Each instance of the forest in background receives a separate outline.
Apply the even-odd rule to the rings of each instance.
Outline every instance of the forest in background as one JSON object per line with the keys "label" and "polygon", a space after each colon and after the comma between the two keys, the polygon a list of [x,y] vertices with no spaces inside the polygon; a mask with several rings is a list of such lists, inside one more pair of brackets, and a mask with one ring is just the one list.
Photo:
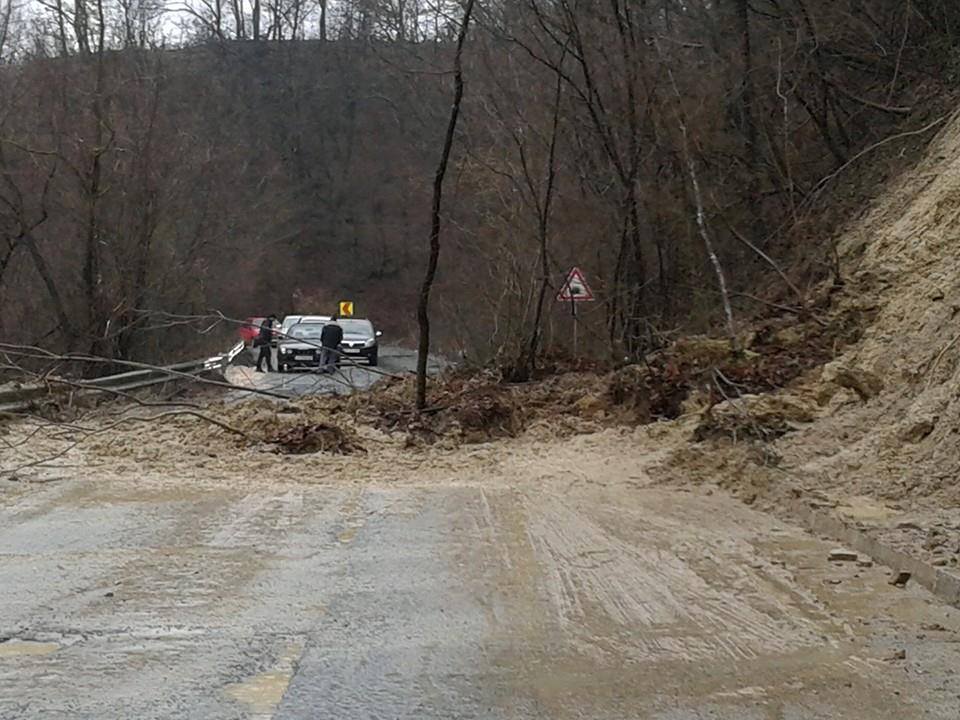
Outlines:
{"label": "forest in background", "polygon": [[[432,297],[435,348],[479,358],[514,358],[532,343],[544,350],[566,346],[570,322],[552,298],[571,264],[583,267],[598,297],[582,317],[587,347],[597,357],[640,358],[675,330],[707,330],[723,319],[716,266],[722,268],[737,317],[774,305],[802,311],[808,286],[837,274],[829,240],[836,227],[929,138],[950,108],[960,69],[960,6],[941,0],[492,0],[478,1],[463,54],[465,93],[446,184],[440,269]],[[155,363],[222,347],[229,326],[202,335],[173,316],[331,310],[338,299],[350,298],[396,341],[412,342],[416,331],[415,307],[427,249],[432,184],[451,100],[451,66],[460,17],[458,4],[394,0],[226,2],[211,0],[176,7],[180,40],[170,42],[170,8],[155,0],[46,0],[36,7],[0,0],[0,336],[4,341]]]}

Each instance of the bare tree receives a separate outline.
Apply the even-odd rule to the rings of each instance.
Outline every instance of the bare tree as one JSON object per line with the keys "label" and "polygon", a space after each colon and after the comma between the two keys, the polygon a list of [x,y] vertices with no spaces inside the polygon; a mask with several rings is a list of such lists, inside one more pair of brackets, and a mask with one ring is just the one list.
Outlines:
{"label": "bare tree", "polygon": [[[493,181],[502,180],[503,188],[496,193],[503,205],[502,232],[503,242],[490,250],[492,296],[503,300],[488,302],[491,307],[503,307],[502,319],[498,318],[498,332],[494,335],[498,353],[504,357],[504,375],[514,381],[523,382],[532,376],[543,341],[544,318],[547,295],[554,281],[549,250],[553,209],[557,192],[565,85],[562,72],[551,72],[548,68],[524,62],[527,58],[505,35],[500,18],[485,16],[475,22],[490,34],[483,69],[493,80],[481,103],[488,119],[490,139],[498,147],[495,152],[469,150],[470,157],[480,173],[486,173],[482,183],[494,187]],[[562,48],[556,64],[563,70],[567,49]],[[533,249],[520,240],[531,235]],[[496,279],[513,276],[511,284]]]}
{"label": "bare tree", "polygon": [[68,37],[67,27],[75,27],[72,19],[64,4],[64,0],[36,0],[39,7],[45,9],[52,14],[56,29],[56,47],[61,57],[65,57],[71,52],[72,42]]}
{"label": "bare tree", "polygon": [[0,64],[5,60],[9,41],[11,36],[11,22],[14,18],[14,9],[13,0],[0,0]]}
{"label": "bare tree", "polygon": [[430,327],[429,306],[430,294],[437,271],[440,251],[441,216],[444,179],[449,162],[464,92],[464,84],[462,66],[462,55],[469,28],[475,0],[467,0],[460,26],[454,58],[454,78],[455,86],[454,95],[440,159],[434,179],[433,200],[431,214],[430,248],[427,268],[419,295],[417,311],[419,331],[417,374],[416,406],[419,411],[426,407],[426,389],[428,356],[430,351]]}
{"label": "bare tree", "polygon": [[691,150],[691,143],[688,131],[688,121],[682,106],[683,100],[673,70],[661,50],[659,42],[655,42],[658,57],[663,64],[669,79],[676,110],[676,118],[680,132],[682,154],[689,178],[696,209],[696,223],[699,233],[716,276],[720,292],[728,336],[733,353],[739,351],[737,336],[726,275],[717,253],[707,222],[705,207],[695,160]]}
{"label": "bare tree", "polygon": [[[135,309],[199,311],[214,303],[241,314],[353,297],[392,333],[412,341],[421,317],[408,312],[426,287],[429,350],[461,343],[475,356],[509,358],[528,368],[551,342],[550,278],[557,268],[584,263],[603,303],[583,321],[597,354],[638,357],[657,344],[663,328],[709,328],[749,310],[738,303],[784,303],[752,292],[770,276],[798,299],[826,273],[820,241],[875,183],[859,182],[862,159],[893,165],[927,140],[932,118],[913,124],[909,112],[950,95],[944,60],[960,30],[960,5],[933,0],[848,0],[710,1],[486,0],[473,6],[468,39],[490,43],[485,54],[463,49],[461,74],[471,80],[445,159],[451,169],[437,174],[435,142],[451,124],[447,67],[463,33],[464,2],[413,0],[197,0],[184,20],[181,0],[169,9],[193,31],[185,48],[169,53],[155,0],[0,0],[0,294],[5,332],[110,356],[175,354],[194,341],[174,328],[145,333]],[[434,229],[409,209],[427,203],[439,175],[436,255],[430,283],[424,283],[413,244]],[[284,44],[267,52],[223,41],[253,37]],[[652,44],[658,38],[682,97],[679,102]],[[838,203],[825,191],[839,175],[849,180]],[[789,271],[797,258],[808,260],[801,280]],[[325,43],[287,42],[319,35]]]}

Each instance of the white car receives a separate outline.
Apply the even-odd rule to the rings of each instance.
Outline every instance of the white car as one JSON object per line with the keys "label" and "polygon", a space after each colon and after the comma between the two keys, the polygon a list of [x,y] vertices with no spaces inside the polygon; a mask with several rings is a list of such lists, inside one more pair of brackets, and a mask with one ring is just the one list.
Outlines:
{"label": "white car", "polygon": [[323,325],[330,321],[330,316],[322,315],[289,315],[284,317],[280,329],[278,340],[282,342],[287,336],[291,328],[297,324],[318,324]]}

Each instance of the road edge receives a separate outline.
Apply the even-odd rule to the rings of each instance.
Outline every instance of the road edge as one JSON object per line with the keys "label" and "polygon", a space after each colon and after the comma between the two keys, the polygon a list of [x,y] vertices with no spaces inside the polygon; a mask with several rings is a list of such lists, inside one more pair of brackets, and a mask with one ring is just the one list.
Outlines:
{"label": "road edge", "polygon": [[886,544],[874,537],[870,533],[843,520],[832,513],[818,509],[798,500],[789,509],[792,515],[802,521],[808,531],[848,545],[853,550],[868,555],[875,561],[889,567],[898,572],[908,572],[914,580],[945,602],[960,607],[960,577]]}

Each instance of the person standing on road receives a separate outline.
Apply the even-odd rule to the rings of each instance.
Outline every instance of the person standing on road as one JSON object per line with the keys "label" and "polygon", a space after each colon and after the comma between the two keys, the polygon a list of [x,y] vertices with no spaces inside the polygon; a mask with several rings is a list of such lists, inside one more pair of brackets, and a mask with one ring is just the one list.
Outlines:
{"label": "person standing on road", "polygon": [[337,359],[339,355],[339,348],[343,338],[343,329],[337,322],[339,316],[335,313],[331,317],[330,321],[324,325],[321,334],[321,339],[322,351],[320,367],[321,372],[326,373],[332,373],[336,367]]}
{"label": "person standing on road", "polygon": [[256,372],[264,372],[262,365],[266,361],[267,372],[273,372],[272,361],[272,353],[273,327],[277,319],[275,315],[271,314],[261,322],[259,333],[254,343],[255,347],[259,348]]}

